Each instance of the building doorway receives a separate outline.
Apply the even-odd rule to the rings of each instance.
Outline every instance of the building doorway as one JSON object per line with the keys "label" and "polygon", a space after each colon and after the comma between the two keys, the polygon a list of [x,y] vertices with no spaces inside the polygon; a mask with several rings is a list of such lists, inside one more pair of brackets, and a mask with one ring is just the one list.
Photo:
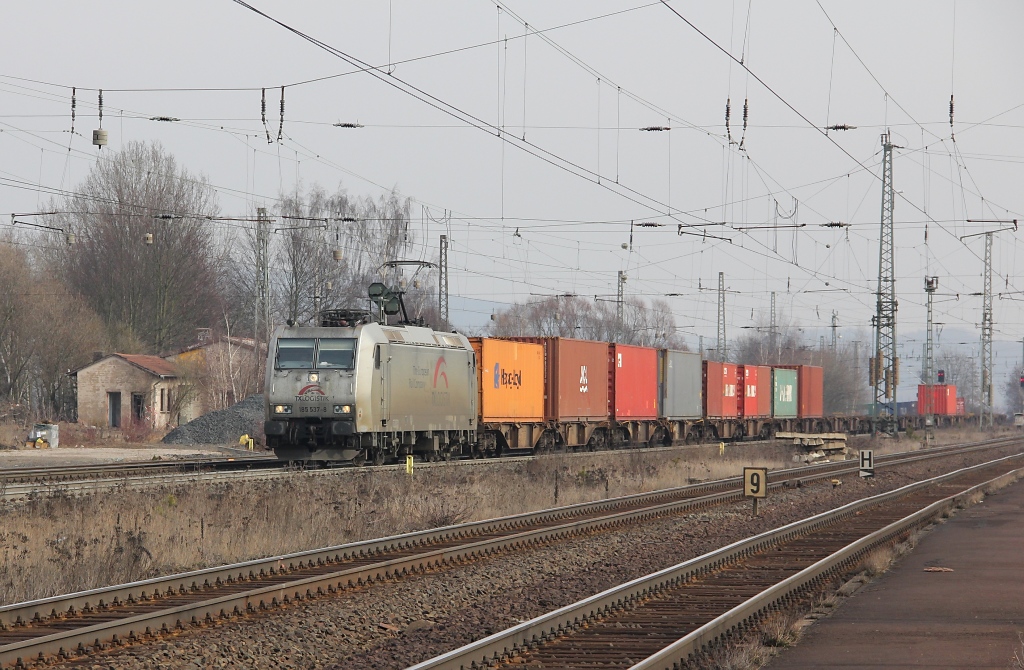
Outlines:
{"label": "building doorway", "polygon": [[145,409],[145,398],[144,394],[138,393],[132,393],[131,400],[132,417],[134,422],[140,422],[144,419]]}
{"label": "building doorway", "polygon": [[121,424],[121,392],[107,392],[108,402],[108,423],[111,428],[120,428]]}

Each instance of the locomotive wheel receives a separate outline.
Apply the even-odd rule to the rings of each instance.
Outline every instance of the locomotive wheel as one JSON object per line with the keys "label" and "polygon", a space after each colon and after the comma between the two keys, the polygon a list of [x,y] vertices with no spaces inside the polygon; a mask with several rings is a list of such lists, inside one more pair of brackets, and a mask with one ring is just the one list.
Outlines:
{"label": "locomotive wheel", "polygon": [[353,458],[353,465],[360,467],[366,464],[366,457],[365,452],[361,452]]}
{"label": "locomotive wheel", "polygon": [[380,466],[384,464],[385,460],[384,452],[380,449],[373,450],[373,465]]}

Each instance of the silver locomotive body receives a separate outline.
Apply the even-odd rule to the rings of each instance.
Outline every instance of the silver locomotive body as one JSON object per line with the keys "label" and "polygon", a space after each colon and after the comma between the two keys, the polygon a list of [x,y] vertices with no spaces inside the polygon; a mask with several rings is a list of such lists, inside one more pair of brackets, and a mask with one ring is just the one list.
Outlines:
{"label": "silver locomotive body", "polygon": [[367,323],[349,327],[278,327],[268,353],[265,383],[266,414],[264,427],[268,445],[284,460],[347,461],[381,463],[405,454],[417,454],[432,460],[459,454],[474,442],[477,425],[477,391],[475,354],[465,336],[436,332],[428,328]]}

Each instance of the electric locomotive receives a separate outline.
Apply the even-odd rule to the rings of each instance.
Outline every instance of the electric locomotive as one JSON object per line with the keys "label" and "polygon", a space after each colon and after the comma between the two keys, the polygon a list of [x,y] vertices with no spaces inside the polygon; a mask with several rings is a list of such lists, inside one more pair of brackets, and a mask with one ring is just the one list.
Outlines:
{"label": "electric locomotive", "polygon": [[430,461],[457,455],[477,440],[477,377],[475,353],[465,336],[410,325],[390,326],[368,320],[368,316],[342,310],[323,314],[319,326],[284,325],[276,329],[269,347],[265,378],[265,432],[267,443],[281,460],[373,462],[378,465],[408,453]]}

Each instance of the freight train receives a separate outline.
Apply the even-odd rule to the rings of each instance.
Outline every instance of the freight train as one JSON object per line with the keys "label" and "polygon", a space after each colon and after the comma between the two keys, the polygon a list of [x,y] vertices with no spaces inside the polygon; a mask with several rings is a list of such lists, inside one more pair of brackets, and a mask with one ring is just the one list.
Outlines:
{"label": "freight train", "polygon": [[[870,433],[870,417],[823,414],[823,369],[815,366],[754,366],[704,360],[689,352],[562,338],[472,338],[413,325],[389,326],[356,316],[328,320],[318,327],[289,325],[277,328],[270,344],[265,376],[266,441],[280,459],[292,461],[344,461],[381,464],[410,454],[428,460],[551,450],[587,450],[753,437],[765,439],[780,431]],[[918,416],[897,417],[901,427],[924,424]],[[941,417],[939,424],[960,418]]]}

